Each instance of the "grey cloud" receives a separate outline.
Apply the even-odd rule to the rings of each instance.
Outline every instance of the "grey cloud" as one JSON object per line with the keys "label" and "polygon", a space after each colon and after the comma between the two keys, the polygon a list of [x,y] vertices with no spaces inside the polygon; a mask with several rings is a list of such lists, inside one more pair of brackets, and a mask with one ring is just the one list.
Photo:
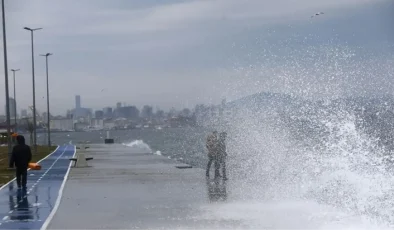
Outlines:
{"label": "grey cloud", "polygon": [[[141,106],[146,103],[157,104],[163,108],[190,103],[218,101],[223,97],[233,98],[261,90],[284,91],[300,91],[283,84],[283,82],[301,88],[306,85],[310,86],[330,81],[303,75],[303,69],[293,70],[296,64],[293,60],[305,50],[322,45],[364,47],[356,52],[370,58],[369,52],[386,49],[393,37],[392,30],[387,29],[392,15],[388,12],[390,1],[350,0],[317,1],[313,0],[292,1],[288,0],[274,1],[249,1],[228,0],[206,1],[168,1],[130,1],[126,0],[110,1],[103,0],[85,1],[42,1],[9,2],[7,21],[10,67],[23,69],[18,75],[19,107],[25,107],[31,103],[31,75],[29,34],[21,29],[24,25],[44,27],[42,31],[36,33],[35,40],[37,54],[41,52],[52,52],[56,55],[50,57],[51,94],[55,113],[62,113],[73,106],[73,95],[81,94],[84,105],[98,108],[121,101]],[[42,111],[46,107],[42,97],[45,93],[44,60],[36,57],[37,77],[37,102]],[[326,11],[325,15],[311,20],[310,15],[319,11]],[[104,94],[97,94],[103,88],[110,88]],[[289,68],[292,72],[281,70],[281,65]],[[294,50],[293,59],[286,56]],[[247,70],[250,65],[255,67],[254,71]],[[279,77],[278,72],[287,73]]]}

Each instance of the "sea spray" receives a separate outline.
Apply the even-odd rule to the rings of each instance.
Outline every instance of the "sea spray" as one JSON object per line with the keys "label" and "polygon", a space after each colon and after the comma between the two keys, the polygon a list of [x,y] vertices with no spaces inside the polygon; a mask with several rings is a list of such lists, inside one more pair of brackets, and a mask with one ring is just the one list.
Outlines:
{"label": "sea spray", "polygon": [[142,140],[135,140],[128,143],[125,143],[123,144],[129,147],[130,147],[130,151],[134,153],[153,153],[153,152],[149,145],[147,144]]}
{"label": "sea spray", "polygon": [[[296,136],[291,130],[291,124],[279,114],[275,117],[265,116],[259,114],[234,120],[231,126],[227,127],[229,134],[228,146],[229,150],[229,169],[235,186],[231,188],[232,194],[232,202],[236,203],[242,201],[250,204],[275,202],[283,207],[283,212],[290,211],[285,209],[286,203],[302,201],[298,205],[307,209],[310,204],[320,205],[323,211],[328,207],[338,214],[335,221],[341,222],[346,226],[347,219],[358,219],[371,224],[388,225],[393,224],[394,195],[393,191],[394,183],[393,176],[385,163],[386,149],[380,145],[378,139],[373,137],[366,133],[362,126],[358,125],[358,117],[350,109],[339,106],[334,109],[330,107],[325,108],[314,105],[314,113],[304,114],[305,110],[301,109],[292,112],[291,116],[302,117],[310,123],[307,123],[315,128],[312,136],[307,128],[303,130]],[[330,222],[331,220],[322,218],[326,214],[315,211],[314,218]],[[303,138],[299,136],[305,131]],[[353,222],[349,226],[355,226]]]}

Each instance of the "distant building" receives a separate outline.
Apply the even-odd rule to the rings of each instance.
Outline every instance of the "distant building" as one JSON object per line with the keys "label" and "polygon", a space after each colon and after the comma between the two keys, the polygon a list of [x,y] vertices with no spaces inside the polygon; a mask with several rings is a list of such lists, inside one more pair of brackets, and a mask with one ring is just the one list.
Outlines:
{"label": "distant building", "polygon": [[121,108],[122,107],[121,102],[119,102],[116,104],[116,108]]}
{"label": "distant building", "polygon": [[140,112],[136,106],[124,106],[126,107],[117,108],[114,112],[116,116],[114,117],[119,118],[125,118],[129,119],[136,120],[139,118]]}
{"label": "distant building", "polygon": [[92,110],[88,108],[81,108],[77,109],[73,109],[72,111],[73,117],[74,119],[83,118],[87,118],[92,117]]}
{"label": "distant building", "polygon": [[50,124],[51,122],[51,127],[50,125],[51,130],[65,131],[69,131],[74,130],[74,124],[72,119],[67,119],[67,118],[65,119],[51,119]]}
{"label": "distant building", "polygon": [[66,118],[71,119],[73,119],[73,114],[71,110],[67,110],[66,117]]}
{"label": "distant building", "polygon": [[153,107],[151,106],[146,105],[144,106],[143,106],[141,114],[141,117],[147,119],[151,119],[153,115]]}
{"label": "distant building", "polygon": [[105,120],[103,126],[104,124],[104,129],[111,130],[109,129],[114,129],[116,126],[115,122],[112,120]]}
{"label": "distant building", "polygon": [[21,117],[27,117],[28,115],[27,110],[26,109],[22,109],[21,112]]}
{"label": "distant building", "polygon": [[99,119],[95,118],[96,119],[91,119],[91,121],[90,126],[97,129],[103,129],[104,127],[104,121],[103,119]]}
{"label": "distant building", "polygon": [[115,120],[114,119],[115,127],[124,127],[128,125],[129,124],[126,118],[119,118]]}
{"label": "distant building", "polygon": [[80,95],[76,95],[75,100],[76,104],[75,105],[75,109],[73,109],[72,114],[73,114],[73,118],[76,119],[81,118],[92,117],[92,110],[87,108],[82,108],[81,105],[81,99]]}
{"label": "distant building", "polygon": [[158,121],[163,121],[165,117],[165,112],[162,110],[158,109],[155,116]]}
{"label": "distant building", "polygon": [[100,110],[96,110],[98,111],[95,111],[95,118],[98,119],[103,119],[104,117],[104,111]]}
{"label": "distant building", "polygon": [[107,107],[103,109],[105,119],[106,118],[111,118],[113,114],[113,111],[111,107]]}

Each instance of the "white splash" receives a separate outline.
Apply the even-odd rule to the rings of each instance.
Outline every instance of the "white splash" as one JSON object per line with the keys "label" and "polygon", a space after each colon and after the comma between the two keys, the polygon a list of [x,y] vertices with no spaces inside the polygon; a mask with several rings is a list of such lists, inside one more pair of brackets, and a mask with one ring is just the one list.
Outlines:
{"label": "white splash", "polygon": [[229,155],[228,166],[230,177],[228,189],[232,193],[227,203],[210,205],[202,207],[204,215],[195,218],[223,220],[239,220],[247,224],[246,228],[292,229],[388,229],[394,222],[393,214],[394,206],[394,178],[383,165],[384,151],[375,140],[369,137],[356,127],[356,118],[352,113],[344,111],[331,111],[331,114],[324,112],[318,114],[314,121],[323,129],[324,137],[318,137],[316,143],[301,144],[299,140],[295,140],[290,131],[276,120],[264,119],[255,114],[254,117],[243,118],[233,123],[229,130],[229,138],[228,147]]}
{"label": "white splash", "polygon": [[153,153],[153,152],[149,145],[147,144],[142,140],[135,140],[128,143],[123,143],[123,145],[125,145],[129,147],[131,147],[131,151],[134,153]]}

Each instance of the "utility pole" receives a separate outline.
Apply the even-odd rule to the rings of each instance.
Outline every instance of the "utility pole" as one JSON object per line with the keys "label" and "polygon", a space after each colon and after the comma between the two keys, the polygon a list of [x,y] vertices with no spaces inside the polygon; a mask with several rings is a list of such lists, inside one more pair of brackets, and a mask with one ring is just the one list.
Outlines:
{"label": "utility pole", "polygon": [[44,56],[46,59],[46,74],[47,92],[47,128],[48,144],[49,148],[51,146],[50,129],[50,115],[49,98],[49,85],[48,68],[48,56],[52,55],[52,53],[45,53],[47,54],[42,54],[39,56]]}
{"label": "utility pole", "polygon": [[15,107],[14,110],[14,132],[17,132],[17,108],[16,104],[17,106],[16,99],[16,85],[15,76],[15,72],[19,71],[21,69],[11,69],[12,72],[13,70],[13,76],[14,92],[14,104],[15,102],[14,107]]}
{"label": "utility pole", "polygon": [[33,33],[34,31],[42,29],[43,28],[38,28],[32,29],[28,27],[24,27],[24,29],[30,31],[31,33],[31,43],[32,61],[32,73],[33,91],[33,127],[34,131],[33,135],[34,147],[34,153],[37,154],[37,141],[36,124],[36,109],[35,90],[35,80],[34,61],[34,40]]}
{"label": "utility pole", "polygon": [[8,75],[8,71],[7,52],[6,33],[5,12],[5,7],[4,0],[2,0],[2,14],[3,34],[3,41],[4,59],[4,63],[5,81],[6,111],[7,132],[7,143],[8,149],[9,167],[12,168],[11,161],[12,143],[10,126],[11,126],[10,114],[9,101],[9,94]]}

